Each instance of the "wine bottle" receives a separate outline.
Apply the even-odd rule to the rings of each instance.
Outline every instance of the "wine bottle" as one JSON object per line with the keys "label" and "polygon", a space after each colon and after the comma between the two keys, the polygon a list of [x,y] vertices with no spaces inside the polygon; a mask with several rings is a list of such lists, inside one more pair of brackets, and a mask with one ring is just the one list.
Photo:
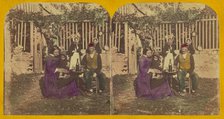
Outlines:
{"label": "wine bottle", "polygon": [[172,67],[171,58],[169,61],[169,72],[172,72]]}
{"label": "wine bottle", "polygon": [[76,67],[76,71],[79,71],[79,60],[77,58]]}

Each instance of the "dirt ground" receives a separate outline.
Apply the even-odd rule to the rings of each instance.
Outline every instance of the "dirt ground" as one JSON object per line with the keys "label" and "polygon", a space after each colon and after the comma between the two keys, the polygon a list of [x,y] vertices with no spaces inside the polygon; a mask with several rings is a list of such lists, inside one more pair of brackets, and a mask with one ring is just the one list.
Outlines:
{"label": "dirt ground", "polygon": [[29,114],[36,115],[40,114],[42,115],[46,115],[44,114],[51,115],[55,114],[58,115],[62,114],[65,115],[71,115],[75,114],[82,115],[90,114],[93,115],[98,114],[102,115],[111,113],[109,109],[110,105],[109,98],[109,93],[108,88],[104,93],[100,94],[82,95],[70,98],[62,99],[47,99],[42,96],[39,84],[39,81],[43,75],[41,74],[23,74],[25,75],[14,76],[10,84],[9,83],[5,83],[5,93],[6,97],[9,97],[9,104],[11,105],[6,105],[5,108],[10,108],[7,110],[11,112],[5,112],[5,114],[22,115],[31,115]]}
{"label": "dirt ground", "polygon": [[114,92],[115,108],[115,113],[119,115],[127,114],[130,115],[185,115],[215,115],[219,114],[219,106],[218,83],[218,79],[210,79],[200,78],[198,82],[199,84],[197,92],[194,94],[187,94],[186,96],[182,96],[176,95],[171,97],[167,97],[162,99],[154,100],[149,100],[142,98],[136,98],[133,86],[133,82],[136,76],[137,75],[117,75],[113,77]]}
{"label": "dirt ground", "polygon": [[[219,81],[215,78],[210,79],[204,78],[199,78],[199,86],[197,92],[194,94],[183,96],[176,95],[171,97],[167,97],[163,99],[155,100],[149,100],[142,98],[136,98],[133,86],[133,82],[136,76],[137,75],[117,75],[113,77],[113,85],[115,114],[118,115],[169,115],[215,115],[219,114],[219,101],[218,88]],[[106,92],[102,94],[82,95],[70,98],[64,99],[47,99],[42,96],[39,84],[39,81],[44,74],[23,74],[25,75],[14,76],[10,84],[5,82],[5,95],[8,99],[9,102],[5,106],[5,111],[8,110],[4,114],[21,115],[46,115],[88,115],[105,115],[103,114],[109,115],[110,113],[109,89],[108,86]]]}

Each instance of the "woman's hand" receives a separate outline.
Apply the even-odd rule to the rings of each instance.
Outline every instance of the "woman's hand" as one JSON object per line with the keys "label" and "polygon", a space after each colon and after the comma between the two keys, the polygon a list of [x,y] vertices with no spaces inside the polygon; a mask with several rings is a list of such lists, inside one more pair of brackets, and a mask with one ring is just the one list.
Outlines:
{"label": "woman's hand", "polygon": [[155,74],[156,73],[157,74],[162,73],[160,70],[156,69],[150,69],[149,68],[148,73],[152,73]]}
{"label": "woman's hand", "polygon": [[153,73],[154,74],[155,73],[154,69],[150,69],[149,68],[148,73]]}

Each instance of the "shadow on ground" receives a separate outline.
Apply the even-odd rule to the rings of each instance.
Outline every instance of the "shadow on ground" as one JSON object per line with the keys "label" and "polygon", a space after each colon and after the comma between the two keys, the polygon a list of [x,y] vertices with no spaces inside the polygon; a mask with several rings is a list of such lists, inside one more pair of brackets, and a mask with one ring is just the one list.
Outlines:
{"label": "shadow on ground", "polygon": [[142,98],[136,98],[133,86],[133,82],[136,76],[134,75],[117,75],[113,77],[113,78],[115,105],[115,113],[119,115],[125,114],[134,115],[215,115],[219,114],[219,105],[218,84],[218,79],[210,79],[200,78],[199,80],[199,84],[197,92],[194,94],[183,96],[174,96],[156,100],[149,100]]}

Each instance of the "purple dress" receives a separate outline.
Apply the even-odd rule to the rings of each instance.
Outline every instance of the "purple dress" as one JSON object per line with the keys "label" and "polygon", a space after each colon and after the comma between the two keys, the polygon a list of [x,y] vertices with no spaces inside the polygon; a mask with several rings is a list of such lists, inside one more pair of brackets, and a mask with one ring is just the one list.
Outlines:
{"label": "purple dress", "polygon": [[152,62],[152,58],[148,58],[144,56],[142,56],[139,61],[139,72],[135,81],[135,88],[136,96],[139,97],[144,97],[148,99],[157,99],[162,98],[166,96],[171,96],[172,94],[170,87],[168,83],[168,80],[164,80],[164,82],[160,85],[159,86],[152,89],[150,86],[151,78],[151,76],[147,73],[150,67]]}
{"label": "purple dress", "polygon": [[53,57],[54,56],[50,56],[46,58],[45,72],[44,79],[44,86],[43,95],[46,97],[62,98],[75,96],[79,95],[79,91],[76,85],[75,81],[72,81],[68,84],[60,88],[59,88],[57,84],[58,76],[55,72],[55,71],[58,66],[59,62],[59,58]]}

